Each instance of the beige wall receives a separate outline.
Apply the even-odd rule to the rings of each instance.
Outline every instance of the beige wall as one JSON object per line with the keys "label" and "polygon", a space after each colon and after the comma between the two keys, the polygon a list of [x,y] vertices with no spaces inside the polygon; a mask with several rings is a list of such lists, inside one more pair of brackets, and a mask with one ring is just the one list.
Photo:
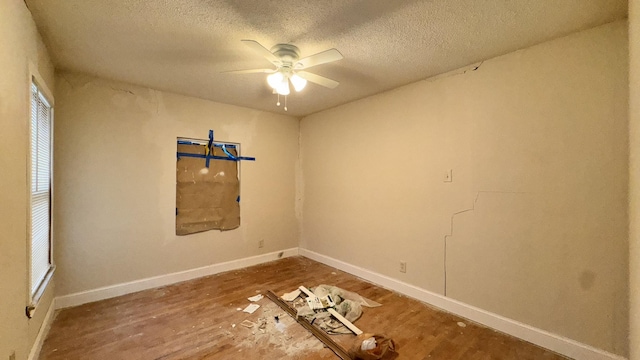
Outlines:
{"label": "beige wall", "polygon": [[0,359],[7,359],[14,350],[18,359],[26,359],[51,302],[53,292],[52,283],[38,305],[35,316],[30,321],[26,318],[24,310],[28,302],[29,291],[28,266],[27,211],[28,207],[27,172],[29,137],[29,125],[30,67],[44,79],[46,86],[53,90],[54,86],[53,67],[29,12],[22,0],[2,0],[0,4],[0,70],[0,170],[0,251]]}
{"label": "beige wall", "polygon": [[[64,295],[96,288],[199,267],[297,246],[299,231],[295,211],[295,165],[298,155],[299,120],[295,118],[212,102],[76,74],[62,73],[57,76],[55,145],[56,237],[56,259],[58,267],[57,295]],[[213,231],[179,237],[175,235],[175,195],[176,137],[207,138],[209,129],[214,129],[216,140],[240,142],[243,155],[258,157],[256,162],[242,162],[241,167],[241,228],[225,232]],[[264,248],[257,248],[260,239],[266,240]]]}
{"label": "beige wall", "polygon": [[[298,126],[297,119],[172,94],[77,74],[63,73],[56,78],[55,180],[56,295],[62,295],[288,248],[301,246],[414,284],[491,311],[623,355],[627,353],[627,241],[626,223],[627,153],[627,50],[626,23],[618,22],[484,62],[477,71],[455,72],[309,116]],[[0,183],[0,220],[3,229],[0,250],[0,359],[16,349],[19,360],[26,358],[53,295],[48,290],[33,320],[27,321],[23,314],[27,293],[26,233],[26,184],[28,105],[28,62],[32,62],[53,90],[53,68],[22,0],[0,1],[0,33],[6,36],[0,44],[0,112],[2,153]],[[175,177],[174,142],[176,136],[203,137],[211,127],[218,139],[241,142],[243,153],[259,159],[242,165],[241,229],[223,233],[215,231],[184,237],[174,236]],[[639,259],[637,229],[631,226],[632,261]],[[631,337],[638,343],[640,330],[637,304]],[[302,175],[296,179],[299,130],[301,135]],[[632,72],[631,91],[640,91],[637,74]],[[453,183],[443,183],[444,172],[453,168]],[[397,272],[400,260],[408,262],[407,274]],[[632,46],[631,70],[640,68]],[[638,30],[638,11],[631,13],[630,22]],[[637,124],[639,111],[632,111],[631,124]],[[632,143],[632,155],[640,153],[636,141]],[[301,236],[297,219],[304,213]],[[265,239],[265,248],[258,250],[258,240]],[[630,359],[640,359],[638,347]],[[631,182],[631,199],[638,199]],[[630,174],[640,179],[637,167]],[[295,203],[304,196],[303,206]]]}
{"label": "beige wall", "polygon": [[[471,68],[413,84],[306,117],[301,122],[301,152],[304,188],[303,223],[301,246],[441,294],[445,295],[481,308],[618,354],[627,354],[627,103],[627,23],[617,22],[486,61],[475,71]],[[443,182],[447,169],[453,169],[453,183]],[[407,261],[407,274],[399,273],[399,261]]]}
{"label": "beige wall", "polygon": [[640,237],[640,0],[630,0],[629,20],[630,72],[630,111],[629,115],[630,131],[630,154],[629,165],[630,169],[629,190],[630,208],[629,212],[630,228],[630,301],[630,360],[640,360],[640,285]]}

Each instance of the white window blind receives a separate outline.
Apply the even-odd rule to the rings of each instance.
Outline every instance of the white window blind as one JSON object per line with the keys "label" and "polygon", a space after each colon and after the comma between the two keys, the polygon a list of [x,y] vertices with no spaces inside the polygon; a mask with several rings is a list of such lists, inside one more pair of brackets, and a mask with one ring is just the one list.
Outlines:
{"label": "white window blind", "polygon": [[52,108],[35,83],[32,83],[31,110],[31,230],[30,234],[31,250],[31,291],[32,297],[37,293],[51,267],[50,217],[51,181],[51,138]]}

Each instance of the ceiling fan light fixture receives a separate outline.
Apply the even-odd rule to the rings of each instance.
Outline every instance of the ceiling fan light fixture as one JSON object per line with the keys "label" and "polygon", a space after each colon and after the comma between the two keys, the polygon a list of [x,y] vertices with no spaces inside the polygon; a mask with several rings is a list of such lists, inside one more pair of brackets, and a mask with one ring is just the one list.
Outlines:
{"label": "ceiling fan light fixture", "polygon": [[283,79],[278,85],[275,89],[278,94],[283,95],[289,95],[290,93],[290,89],[288,81],[286,77],[283,78]]}
{"label": "ceiling fan light fixture", "polygon": [[290,80],[296,92],[299,92],[304,89],[307,83],[307,80],[303,78],[296,74],[293,74],[290,78]]}
{"label": "ceiling fan light fixture", "polygon": [[285,82],[286,80],[282,72],[278,71],[267,76],[267,81],[268,85],[277,91],[278,87],[283,83],[283,79]]}

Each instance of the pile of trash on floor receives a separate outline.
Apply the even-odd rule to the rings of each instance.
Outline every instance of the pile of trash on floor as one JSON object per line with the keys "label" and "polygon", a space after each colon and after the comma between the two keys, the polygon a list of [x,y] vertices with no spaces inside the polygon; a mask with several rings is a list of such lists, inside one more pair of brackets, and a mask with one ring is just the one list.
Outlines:
{"label": "pile of trash on floor", "polygon": [[[331,316],[330,312],[325,310],[332,308],[351,323],[355,322],[362,314],[362,306],[371,308],[381,306],[381,304],[363,297],[356,293],[345,290],[338,287],[323,284],[309,290],[315,297],[308,296],[305,300],[299,297],[301,291],[300,289],[282,296],[284,300],[293,302],[293,307],[297,312],[297,317],[303,317],[311,323],[319,326],[321,329],[330,334],[349,334],[353,332],[342,322]],[[294,300],[289,300],[295,295]]]}
{"label": "pile of trash on floor", "polygon": [[[290,302],[297,313],[297,317],[302,317],[311,324],[317,326],[329,334],[346,334],[355,333],[359,339],[349,352],[351,359],[372,360],[384,359],[385,355],[395,353],[395,342],[381,334],[370,334],[364,333],[353,324],[362,315],[363,307],[375,308],[382,305],[355,293],[337,287],[323,284],[307,290],[303,285],[291,292],[282,295],[281,299]],[[301,297],[302,293],[307,294],[306,298]]]}
{"label": "pile of trash on floor", "polygon": [[[333,286],[323,284],[309,289],[303,286],[295,290],[279,296],[268,290],[266,296],[282,310],[294,319],[343,360],[375,360],[392,359],[397,355],[395,342],[381,334],[365,333],[353,324],[363,313],[363,307],[374,308],[382,305],[356,293]],[[267,328],[273,328],[276,332],[271,334],[270,341],[278,337],[277,333],[284,335],[286,340],[287,325],[281,321],[284,314],[280,313],[272,317],[276,321],[271,326],[266,317],[259,317],[256,322],[247,319],[240,323],[241,326],[252,330],[252,334],[257,335],[267,333]],[[332,339],[328,334],[352,334],[358,335],[357,340],[353,347],[348,351]],[[265,297],[261,294],[247,298],[251,303],[244,308],[236,309],[252,315],[261,306],[257,303]],[[284,349],[288,355],[292,355],[300,349],[297,347]],[[232,328],[237,326],[233,323]]]}

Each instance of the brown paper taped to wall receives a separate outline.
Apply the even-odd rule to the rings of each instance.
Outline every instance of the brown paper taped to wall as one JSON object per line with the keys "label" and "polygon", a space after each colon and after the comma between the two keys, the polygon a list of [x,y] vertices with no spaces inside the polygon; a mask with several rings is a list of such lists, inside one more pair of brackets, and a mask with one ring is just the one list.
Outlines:
{"label": "brown paper taped to wall", "polygon": [[[176,235],[184,235],[216,229],[224,231],[238,228],[240,224],[240,214],[238,198],[239,194],[239,181],[236,161],[218,160],[210,160],[209,168],[205,167],[206,162],[204,158],[183,157],[177,159],[176,174]],[[185,145],[179,144],[177,151],[181,153],[188,153],[204,155],[207,147],[200,145]],[[214,156],[227,156],[222,149],[214,147]],[[232,155],[237,155],[235,149],[227,149]]]}

